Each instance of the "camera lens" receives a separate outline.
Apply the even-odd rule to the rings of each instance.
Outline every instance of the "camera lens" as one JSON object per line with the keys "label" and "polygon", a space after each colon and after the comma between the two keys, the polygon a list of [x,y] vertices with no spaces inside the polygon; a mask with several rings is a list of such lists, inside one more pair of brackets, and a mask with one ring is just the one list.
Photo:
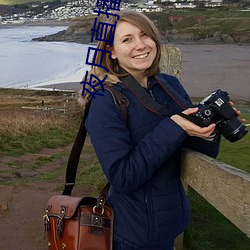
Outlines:
{"label": "camera lens", "polygon": [[234,131],[230,136],[229,134],[228,140],[231,142],[235,142],[239,140],[248,133],[248,131],[245,125],[244,124],[240,124],[242,125]]}
{"label": "camera lens", "polygon": [[246,127],[238,118],[236,118],[229,120],[225,121],[222,123],[217,125],[217,128],[220,133],[228,140],[231,142],[235,142],[239,140],[248,133],[248,131]]}

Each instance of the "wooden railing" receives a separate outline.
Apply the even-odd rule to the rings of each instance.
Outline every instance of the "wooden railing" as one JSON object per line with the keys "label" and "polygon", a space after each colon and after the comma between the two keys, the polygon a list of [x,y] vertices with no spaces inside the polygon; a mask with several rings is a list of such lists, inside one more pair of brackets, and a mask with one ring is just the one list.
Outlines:
{"label": "wooden railing", "polygon": [[[184,150],[182,156],[182,167],[181,178],[184,184],[192,188],[212,205],[228,219],[244,233],[250,238],[250,174],[234,167],[218,161],[214,159],[194,151]],[[182,250],[182,243],[183,235],[180,235],[176,242],[176,250]]]}

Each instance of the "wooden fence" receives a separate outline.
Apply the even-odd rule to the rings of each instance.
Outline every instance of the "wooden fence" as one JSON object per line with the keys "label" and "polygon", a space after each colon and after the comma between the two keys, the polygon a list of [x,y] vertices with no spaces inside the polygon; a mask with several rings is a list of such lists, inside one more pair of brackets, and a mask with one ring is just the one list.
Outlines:
{"label": "wooden fence", "polygon": [[65,114],[67,112],[67,108],[65,104],[63,107],[47,107],[35,106],[29,107],[31,106],[24,106],[20,108],[28,110],[41,111],[46,111],[57,112],[61,112]]}
{"label": "wooden fence", "polygon": [[[228,219],[244,233],[250,238],[250,174],[236,168],[194,151],[184,150],[182,157],[182,166],[181,179],[183,180],[184,184],[192,188],[212,205]],[[176,241],[176,250],[182,250],[183,240],[183,233]]]}
{"label": "wooden fence", "polygon": [[79,113],[81,109],[79,105],[80,104],[74,103],[66,103],[61,106],[54,107],[44,106],[25,106],[21,107],[22,109],[35,111],[36,112],[46,112],[50,113],[54,115],[64,115],[65,117],[71,115],[71,116],[75,114],[79,114]]}

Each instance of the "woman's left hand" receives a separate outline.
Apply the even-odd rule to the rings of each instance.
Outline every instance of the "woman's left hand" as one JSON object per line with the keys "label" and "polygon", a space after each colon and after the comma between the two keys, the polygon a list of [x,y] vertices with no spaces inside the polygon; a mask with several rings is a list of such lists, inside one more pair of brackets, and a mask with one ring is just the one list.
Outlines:
{"label": "woman's left hand", "polygon": [[[237,116],[239,117],[241,115],[241,111],[237,110],[234,106],[234,103],[231,101],[229,102],[231,106],[232,106],[235,111]],[[241,122],[245,123],[246,121],[247,120],[243,118],[239,120],[241,120]]]}

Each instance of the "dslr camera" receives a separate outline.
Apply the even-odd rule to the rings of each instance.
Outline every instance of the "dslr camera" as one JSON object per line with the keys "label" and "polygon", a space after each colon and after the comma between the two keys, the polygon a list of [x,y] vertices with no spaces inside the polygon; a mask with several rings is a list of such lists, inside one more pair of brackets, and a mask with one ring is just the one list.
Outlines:
{"label": "dslr camera", "polygon": [[201,127],[205,127],[215,122],[217,131],[221,133],[225,138],[231,142],[235,142],[239,140],[248,133],[246,126],[238,119],[235,111],[229,102],[229,98],[228,93],[219,89],[213,92],[208,96],[201,101],[198,105],[199,110],[195,113],[187,116],[185,114],[185,118],[191,121]]}

